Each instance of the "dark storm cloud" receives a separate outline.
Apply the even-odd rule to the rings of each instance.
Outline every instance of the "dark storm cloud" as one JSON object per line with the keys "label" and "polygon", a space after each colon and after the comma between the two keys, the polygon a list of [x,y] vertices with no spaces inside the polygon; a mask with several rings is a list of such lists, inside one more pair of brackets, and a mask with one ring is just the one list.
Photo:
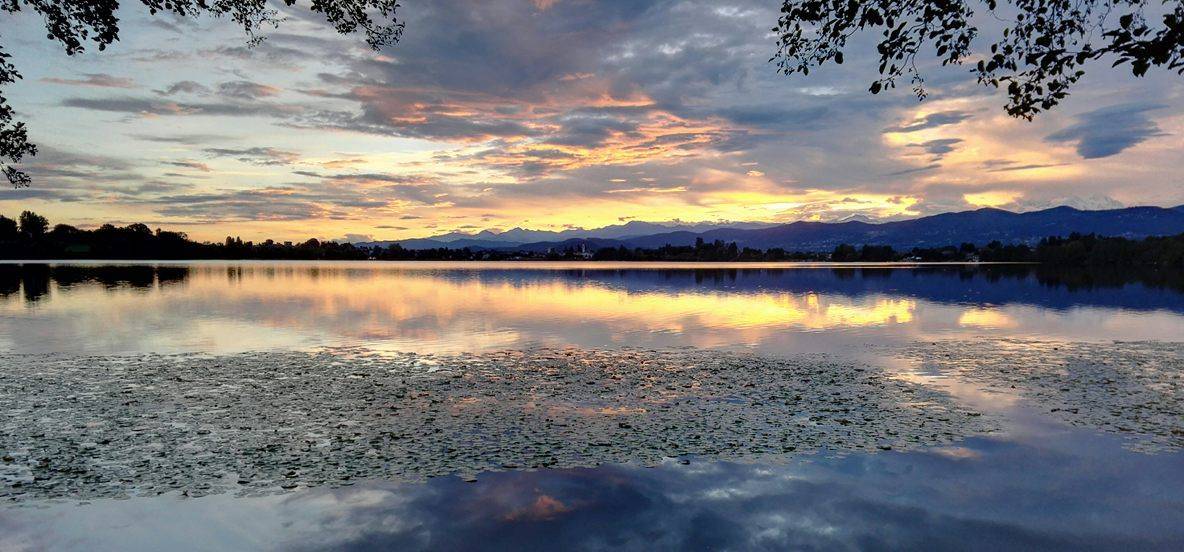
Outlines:
{"label": "dark storm cloud", "polygon": [[1107,107],[1079,115],[1076,123],[1046,137],[1046,141],[1053,143],[1075,143],[1077,152],[1082,158],[1089,159],[1101,158],[1115,155],[1151,138],[1165,135],[1156,123],[1149,118],[1148,112],[1168,107],[1162,104],[1130,103]]}

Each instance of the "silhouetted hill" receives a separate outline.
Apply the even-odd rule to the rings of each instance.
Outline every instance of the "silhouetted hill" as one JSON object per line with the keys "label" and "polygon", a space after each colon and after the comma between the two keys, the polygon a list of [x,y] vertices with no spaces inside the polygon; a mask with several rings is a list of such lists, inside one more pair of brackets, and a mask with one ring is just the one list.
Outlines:
{"label": "silhouetted hill", "polygon": [[517,246],[519,242],[508,242],[470,238],[466,238],[444,241],[428,238],[396,241],[364,242],[355,245],[366,247],[385,247],[397,243],[405,248],[415,250],[444,248],[457,249],[494,249]]}
{"label": "silhouetted hill", "polygon": [[454,232],[424,238],[364,242],[357,245],[385,247],[397,243],[408,249],[457,248],[490,249],[529,246],[534,250],[535,244],[550,243],[552,248],[557,243],[584,239],[617,240],[677,231],[700,232],[721,228],[740,229],[770,228],[776,224],[765,222],[707,222],[695,223],[630,221],[625,223],[592,229],[577,228],[560,231],[543,231],[514,228],[504,231],[484,230],[474,234]]}
{"label": "silhouetted hill", "polygon": [[800,222],[771,226],[754,223],[736,223],[701,231],[690,229],[665,231],[670,225],[635,221],[596,230],[573,230],[550,232],[515,229],[498,233],[486,231],[471,235],[449,234],[434,238],[373,242],[359,245],[384,247],[395,242],[408,249],[440,248],[540,252],[584,247],[593,251],[604,247],[657,248],[667,245],[680,246],[693,245],[699,237],[708,242],[717,240],[757,249],[783,248],[792,251],[829,251],[839,244],[862,245],[866,244],[889,245],[897,249],[920,247],[938,247],[965,242],[981,245],[994,241],[1033,244],[1046,236],[1066,236],[1075,232],[1103,236],[1137,238],[1184,233],[1184,207],[1134,207],[1105,210],[1084,210],[1064,206],[1037,211],[1018,213],[992,208],[940,214],[902,221],[875,223],[853,220],[845,222]]}
{"label": "silhouetted hill", "polygon": [[1184,233],[1184,206],[1170,208],[1150,207],[1134,207],[1110,210],[1086,211],[1065,207],[1023,213],[987,208],[970,211],[934,215],[911,220],[873,224],[856,221],[841,223],[799,222],[763,229],[719,229],[700,233],[686,232],[672,232],[622,240],[627,247],[654,248],[668,244],[679,246],[692,245],[698,237],[708,242],[718,240],[758,249],[779,248],[798,251],[827,251],[842,243],[857,245],[869,244],[888,245],[898,249],[918,247],[937,247],[964,242],[983,244],[997,240],[1004,243],[1034,243],[1046,236],[1065,236],[1075,232],[1105,236],[1135,238]]}

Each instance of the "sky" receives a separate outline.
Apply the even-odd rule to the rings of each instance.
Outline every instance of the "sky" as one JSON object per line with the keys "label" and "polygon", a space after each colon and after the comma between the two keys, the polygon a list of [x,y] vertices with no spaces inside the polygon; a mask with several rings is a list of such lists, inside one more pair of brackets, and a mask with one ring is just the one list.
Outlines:
{"label": "sky", "polygon": [[[648,221],[892,220],[990,206],[1022,211],[1064,204],[1085,208],[1183,204],[1184,78],[1164,70],[1136,79],[1125,69],[1096,63],[1066,102],[1030,123],[1006,116],[1004,94],[977,84],[967,68],[921,64],[930,96],[921,102],[906,87],[872,96],[866,90],[876,75],[875,36],[856,37],[843,64],[788,78],[768,61],[776,50],[777,1],[408,0],[398,13],[407,25],[401,42],[376,53],[358,36],[340,35],[304,8],[284,8],[285,21],[252,48],[231,20],[149,17],[135,1],[121,9],[121,41],[104,50],[69,56],[45,37],[41,21],[28,14],[0,14],[6,48],[25,79],[4,90],[41,152],[20,166],[34,178],[31,188],[0,190],[0,213],[13,217],[25,208],[79,227],[134,223],[183,231],[197,239],[396,239],[514,227],[548,230]],[[997,27],[982,17],[984,44]]]}

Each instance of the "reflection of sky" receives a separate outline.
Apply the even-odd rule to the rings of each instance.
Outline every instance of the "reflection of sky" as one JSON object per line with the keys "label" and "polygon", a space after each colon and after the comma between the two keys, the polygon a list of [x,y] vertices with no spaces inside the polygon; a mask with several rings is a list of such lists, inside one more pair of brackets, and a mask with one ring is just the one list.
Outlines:
{"label": "reflection of sky", "polygon": [[1121,449],[1118,439],[1049,425],[1008,440],[972,439],[959,446],[914,453],[891,453],[815,459],[782,467],[712,463],[670,464],[653,469],[616,466],[593,469],[485,474],[474,484],[447,477],[416,486],[375,482],[339,489],[316,489],[288,495],[239,499],[223,495],[191,500],[170,496],[78,506],[63,504],[44,509],[0,510],[0,549],[26,543],[34,547],[92,549],[100,543],[126,550],[201,545],[213,549],[531,549],[543,544],[550,549],[1042,549],[1180,549],[1184,541],[1184,455],[1136,455]]}
{"label": "reflection of sky", "polygon": [[[0,549],[464,549],[468,548],[637,549],[1166,549],[1184,549],[1184,453],[1145,455],[1125,450],[1119,437],[1064,427],[1013,394],[984,393],[982,387],[926,373],[905,373],[949,392],[956,401],[1004,418],[1004,431],[935,450],[809,458],[783,466],[696,462],[645,469],[628,466],[483,474],[471,485],[451,476],[416,485],[375,482],[268,497],[162,497],[0,509]],[[467,265],[455,270],[428,264],[195,263],[189,270],[133,269],[0,269],[0,347],[15,352],[229,351],[345,344],[382,348],[457,352],[545,343],[591,346],[751,346],[772,351],[813,350],[850,352],[867,343],[893,343],[945,337],[1008,336],[1077,340],[1180,339],[1184,334],[1183,293],[1140,285],[1072,287],[1038,279],[1030,271],[1007,275],[961,269],[885,270],[584,270],[589,266],[515,265],[513,270]]]}
{"label": "reflection of sky", "polygon": [[232,265],[200,262],[181,274],[144,267],[108,270],[90,278],[84,269],[54,269],[52,281],[37,280],[23,271],[0,300],[0,342],[12,351],[105,352],[231,351],[347,344],[383,349],[461,352],[541,343],[592,346],[751,346],[771,350],[842,350],[854,344],[903,342],[923,339],[987,335],[1084,340],[1133,339],[1178,339],[1184,335],[1184,293],[1137,284],[1088,288],[1051,285],[1027,272],[1001,274],[957,268],[832,270],[828,268],[737,270],[584,270],[588,265],[543,265],[544,270],[443,265],[263,263]]}

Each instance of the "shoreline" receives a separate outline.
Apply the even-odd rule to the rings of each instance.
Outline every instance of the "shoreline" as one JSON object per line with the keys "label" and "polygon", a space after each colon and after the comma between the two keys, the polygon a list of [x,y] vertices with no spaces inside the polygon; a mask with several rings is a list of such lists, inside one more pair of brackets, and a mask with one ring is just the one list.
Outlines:
{"label": "shoreline", "polygon": [[843,262],[821,261],[619,261],[526,259],[506,260],[391,260],[271,259],[0,259],[0,265],[53,265],[68,264],[91,265],[113,265],[222,264],[227,263],[250,264],[289,264],[312,263],[355,264],[411,264],[418,265],[437,264],[460,265],[582,265],[603,266],[620,265],[627,266],[748,267],[857,268],[864,267],[901,268],[931,266],[1040,266],[1044,263],[1032,261],[999,261],[993,262],[943,261]]}

